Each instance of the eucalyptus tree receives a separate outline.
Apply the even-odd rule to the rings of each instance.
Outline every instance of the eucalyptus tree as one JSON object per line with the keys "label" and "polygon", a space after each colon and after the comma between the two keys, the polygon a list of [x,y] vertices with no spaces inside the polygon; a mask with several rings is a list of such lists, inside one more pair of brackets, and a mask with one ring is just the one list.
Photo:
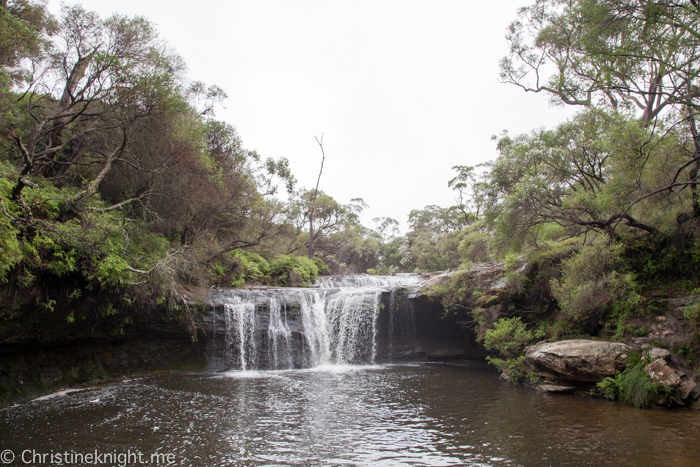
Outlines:
{"label": "eucalyptus tree", "polygon": [[479,221],[484,205],[484,192],[485,186],[483,178],[484,173],[477,174],[477,168],[482,170],[485,165],[481,164],[476,167],[459,165],[451,167],[458,173],[448,182],[448,186],[458,193],[456,208],[463,214],[465,223],[468,227],[475,221]]}
{"label": "eucalyptus tree", "polygon": [[677,175],[679,166],[687,162],[685,133],[677,129],[647,127],[623,114],[603,109],[589,109],[551,130],[537,130],[528,135],[514,137],[502,136],[498,142],[499,157],[489,164],[488,181],[486,193],[486,220],[495,232],[500,244],[507,247],[520,244],[524,241],[537,242],[543,240],[575,236],[593,231],[616,237],[627,231],[652,233],[674,225],[687,209],[691,196],[687,191],[672,191],[667,188]]}
{"label": "eucalyptus tree", "polygon": [[452,206],[448,208],[443,208],[436,205],[429,205],[421,209],[412,210],[409,214],[408,219],[408,226],[413,231],[426,231],[430,236],[440,235],[444,233],[458,231],[469,225],[466,220],[462,209],[458,206]]}
{"label": "eucalyptus tree", "polygon": [[679,105],[698,106],[696,91],[700,69],[700,12],[695,2],[685,2],[642,0],[538,0],[535,4],[520,10],[519,19],[510,24],[507,38],[511,53],[501,61],[501,81],[514,84],[529,92],[548,92],[556,103],[588,106],[604,101],[614,108],[623,105],[632,105],[642,112],[641,117],[647,124],[669,107]]}
{"label": "eucalyptus tree", "polygon": [[[695,1],[609,0],[538,0],[535,4],[520,10],[519,19],[510,24],[507,38],[511,53],[501,61],[501,81],[516,85],[529,92],[547,93],[556,104],[596,107],[628,115],[628,119],[637,118],[647,129],[647,137],[639,139],[634,151],[628,152],[627,178],[638,188],[622,198],[628,203],[621,206],[606,219],[590,217],[588,211],[584,218],[565,220],[564,225],[582,225],[587,222],[589,227],[604,229],[624,221],[649,230],[651,226],[633,219],[631,213],[635,206],[650,198],[669,197],[669,202],[683,199],[690,202],[690,212],[678,218],[700,218],[700,197],[696,188],[700,166],[700,137],[696,123],[700,97],[698,90],[700,71],[700,9]],[[662,177],[654,170],[660,165],[664,166]],[[668,147],[675,147],[676,154],[668,156]],[[643,183],[654,178],[656,173],[657,184]],[[556,190],[551,195],[558,199]],[[690,197],[683,195],[689,189]]]}
{"label": "eucalyptus tree", "polygon": [[129,153],[129,138],[138,120],[163,109],[169,99],[176,95],[178,86],[177,74],[182,68],[182,63],[158,42],[153,26],[143,18],[128,18],[117,16],[104,20],[80,7],[64,7],[58,34],[51,50],[32,70],[32,76],[17,105],[18,119],[10,124],[9,135],[16,145],[14,157],[19,169],[10,197],[24,205],[25,216],[30,215],[30,208],[22,198],[24,187],[37,185],[32,178],[55,180],[79,177],[86,180],[80,190],[64,201],[69,209],[80,210],[85,200],[94,196],[111,168]]}
{"label": "eucalyptus tree", "polygon": [[[35,2],[27,0],[0,0],[0,65],[4,81],[8,78],[21,82],[27,77],[26,70],[20,67],[20,63],[25,59],[34,60],[38,59],[46,53],[50,43],[45,34],[53,34],[56,30],[56,21],[47,11],[45,2]],[[8,85],[5,81],[2,85]]]}

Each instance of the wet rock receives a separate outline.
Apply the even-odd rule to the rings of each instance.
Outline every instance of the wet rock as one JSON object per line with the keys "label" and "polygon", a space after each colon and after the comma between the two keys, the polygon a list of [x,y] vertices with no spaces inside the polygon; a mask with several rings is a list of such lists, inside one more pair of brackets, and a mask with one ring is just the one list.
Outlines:
{"label": "wet rock", "polygon": [[652,381],[660,383],[673,388],[679,387],[681,384],[681,379],[672,368],[669,367],[663,359],[658,359],[647,365],[644,370],[647,374],[651,377]]}
{"label": "wet rock", "polygon": [[46,386],[48,386],[61,380],[63,376],[61,370],[58,368],[53,367],[49,367],[40,372],[40,379],[42,383]]}
{"label": "wet rock", "polygon": [[565,340],[566,341],[551,342],[545,341],[529,347],[525,354],[527,362],[545,379],[555,379],[567,381],[598,382],[608,376],[612,376],[623,367],[628,353],[631,349],[628,345],[622,343],[581,339]]}
{"label": "wet rock", "polygon": [[686,405],[683,399],[679,388],[676,388],[673,393],[673,402],[675,405],[684,406]]}
{"label": "wet rock", "polygon": [[558,393],[562,394],[575,392],[578,388],[574,386],[548,383],[542,383],[535,386],[538,391],[550,393]]}

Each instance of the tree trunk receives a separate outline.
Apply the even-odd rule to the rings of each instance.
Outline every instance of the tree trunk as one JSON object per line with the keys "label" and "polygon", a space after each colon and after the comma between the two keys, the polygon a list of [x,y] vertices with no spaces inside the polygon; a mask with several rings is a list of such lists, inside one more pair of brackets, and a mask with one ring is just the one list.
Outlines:
{"label": "tree trunk", "polygon": [[318,193],[318,189],[325,159],[325,154],[322,143],[323,143],[323,132],[320,141],[316,136],[315,138],[321,149],[322,153],[322,161],[316,187],[313,195],[312,202],[309,215],[310,234],[309,239],[309,259],[313,260],[314,250],[313,244],[314,242],[313,217],[314,210],[316,198]]}

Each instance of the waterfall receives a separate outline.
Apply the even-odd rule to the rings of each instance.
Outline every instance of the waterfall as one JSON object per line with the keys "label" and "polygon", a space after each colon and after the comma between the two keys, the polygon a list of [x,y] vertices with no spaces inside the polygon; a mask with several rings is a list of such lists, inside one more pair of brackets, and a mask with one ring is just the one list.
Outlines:
{"label": "waterfall", "polygon": [[214,294],[212,302],[223,314],[225,325],[224,354],[225,368],[238,370],[304,368],[326,365],[343,365],[374,364],[377,358],[378,322],[380,313],[388,304],[390,344],[396,327],[394,315],[399,305],[405,309],[408,302],[406,289],[418,283],[420,276],[411,274],[392,276],[327,276],[322,278],[311,288],[272,288],[251,290],[239,289],[221,290]]}

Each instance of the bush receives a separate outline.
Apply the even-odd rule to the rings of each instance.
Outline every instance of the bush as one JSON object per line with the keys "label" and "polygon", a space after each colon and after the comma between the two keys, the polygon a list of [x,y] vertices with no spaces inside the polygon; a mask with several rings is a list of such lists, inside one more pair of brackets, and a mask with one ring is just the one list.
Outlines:
{"label": "bush", "polygon": [[446,315],[451,314],[456,314],[458,305],[471,307],[474,303],[474,296],[475,287],[474,274],[468,269],[464,269],[456,272],[445,286],[445,291],[440,290],[442,297],[442,302]]}
{"label": "bush", "polygon": [[640,302],[641,298],[635,291],[636,285],[632,274],[619,272],[621,246],[599,243],[583,247],[574,255],[563,263],[561,279],[551,279],[552,293],[559,303],[562,314],[561,318],[586,329],[591,335],[597,331],[599,320],[608,314],[613,315],[621,323]]}
{"label": "bush", "polygon": [[299,256],[283,256],[274,260],[271,265],[270,274],[275,280],[276,284],[280,286],[297,286],[306,287],[312,284],[318,276],[318,268],[315,262],[305,257]]}
{"label": "bush", "polygon": [[487,361],[506,373],[508,380],[515,382],[524,377],[529,376],[529,372],[525,366],[525,358],[522,354],[526,347],[533,341],[542,337],[542,333],[539,329],[533,332],[527,329],[526,325],[522,322],[520,318],[500,318],[495,324],[493,328],[486,331],[484,338],[484,347],[489,351],[498,353],[501,358],[487,357]]}
{"label": "bush", "polygon": [[211,280],[222,286],[240,287],[248,283],[255,283],[260,284],[265,283],[270,274],[270,266],[267,260],[258,254],[244,250],[235,250],[222,256],[216,261],[209,265],[210,268]]}
{"label": "bush", "polygon": [[316,265],[318,270],[318,274],[321,275],[327,275],[331,274],[331,269],[321,258],[317,257],[314,258],[314,262]]}
{"label": "bush", "polygon": [[642,357],[635,352],[631,352],[628,357],[628,361],[625,369],[621,372],[618,371],[614,377],[608,377],[597,384],[597,387],[602,390],[604,396],[611,400],[619,399],[625,404],[639,408],[648,407],[654,402],[658,400],[660,395],[672,393],[672,388],[657,382],[653,382],[648,374],[645,373],[644,368],[651,360],[649,353]]}
{"label": "bush", "polygon": [[493,328],[486,331],[484,339],[484,346],[488,351],[496,352],[501,356],[507,358],[515,358],[521,355],[527,345],[539,336],[527,329],[526,325],[522,322],[520,318],[500,318],[495,324]]}

